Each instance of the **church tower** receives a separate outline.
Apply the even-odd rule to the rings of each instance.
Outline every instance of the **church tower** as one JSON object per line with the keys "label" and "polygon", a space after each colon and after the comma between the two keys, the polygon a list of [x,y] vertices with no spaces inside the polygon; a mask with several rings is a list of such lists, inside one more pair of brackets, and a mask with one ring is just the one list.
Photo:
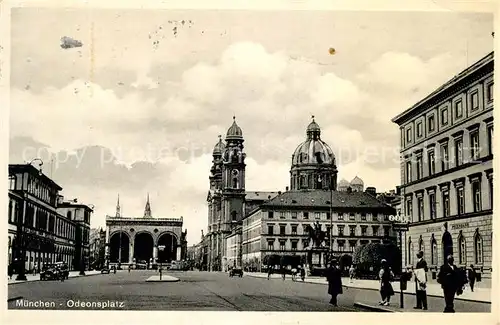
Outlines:
{"label": "church tower", "polygon": [[121,216],[121,209],[120,204],[119,193],[118,195],[116,209],[115,217],[118,218],[122,217]]}
{"label": "church tower", "polygon": [[147,200],[144,213],[144,218],[152,218],[151,207],[150,208],[149,192],[147,195]]}
{"label": "church tower", "polygon": [[210,172],[209,180],[210,184],[210,189],[207,197],[208,211],[208,233],[207,233],[209,245],[208,267],[210,271],[221,270],[221,259],[222,235],[220,232],[223,221],[221,216],[222,212],[221,204],[222,198],[222,172],[223,168],[222,155],[225,149],[225,145],[222,138],[219,134],[219,139],[214,147],[212,156],[213,156],[212,166]]}
{"label": "church tower", "polygon": [[222,194],[223,198],[222,205],[224,220],[224,231],[231,231],[231,224],[236,224],[242,220],[244,211],[245,187],[245,161],[246,155],[243,151],[244,148],[243,143],[244,141],[241,128],[237,124],[233,116],[233,123],[226,133],[226,145],[222,157],[223,162],[222,175]]}

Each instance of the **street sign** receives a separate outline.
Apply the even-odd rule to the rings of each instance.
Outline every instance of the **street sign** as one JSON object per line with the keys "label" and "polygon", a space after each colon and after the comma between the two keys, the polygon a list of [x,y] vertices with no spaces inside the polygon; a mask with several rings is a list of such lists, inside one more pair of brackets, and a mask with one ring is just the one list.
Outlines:
{"label": "street sign", "polygon": [[162,251],[165,249],[165,245],[159,245],[158,248],[161,252]]}
{"label": "street sign", "polygon": [[394,223],[393,225],[393,229],[396,231],[408,231],[409,229],[409,224],[407,223]]}

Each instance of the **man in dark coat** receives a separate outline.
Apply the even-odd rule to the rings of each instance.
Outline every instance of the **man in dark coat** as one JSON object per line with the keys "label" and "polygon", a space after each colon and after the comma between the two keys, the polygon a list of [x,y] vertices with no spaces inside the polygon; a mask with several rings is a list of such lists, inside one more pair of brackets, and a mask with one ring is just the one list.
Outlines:
{"label": "man in dark coat", "polygon": [[326,278],[328,282],[328,292],[331,296],[330,304],[336,307],[337,305],[337,296],[343,293],[342,289],[341,272],[337,266],[337,262],[333,259],[330,263],[329,267],[326,272]]}
{"label": "man in dark coat", "polygon": [[476,279],[476,273],[474,269],[474,265],[471,264],[468,270],[467,271],[467,276],[469,284],[472,293],[474,290],[474,286]]}
{"label": "man in dark coat", "polygon": [[437,282],[441,284],[443,291],[445,302],[445,306],[444,313],[454,313],[454,302],[455,294],[461,294],[462,292],[463,279],[462,278],[461,272],[458,267],[454,265],[454,260],[452,255],[448,255],[446,262],[442,265],[438,274],[437,278]]}
{"label": "man in dark coat", "polygon": [[427,299],[426,290],[425,285],[426,287],[426,281],[420,281],[417,278],[417,273],[424,272],[424,274],[428,272],[428,268],[427,263],[423,257],[423,251],[419,251],[417,254],[418,259],[416,265],[415,270],[423,270],[415,272],[416,295],[416,300],[417,300],[415,309],[422,309],[427,310]]}

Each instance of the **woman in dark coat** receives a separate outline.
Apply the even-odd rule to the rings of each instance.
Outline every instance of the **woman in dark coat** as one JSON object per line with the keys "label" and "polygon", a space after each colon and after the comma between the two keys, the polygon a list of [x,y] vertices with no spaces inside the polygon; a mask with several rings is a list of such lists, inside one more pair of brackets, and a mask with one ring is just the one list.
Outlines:
{"label": "woman in dark coat", "polygon": [[386,260],[382,258],[381,265],[381,269],[379,273],[380,283],[380,292],[382,300],[379,304],[381,305],[388,306],[390,303],[390,298],[394,295],[394,291],[391,282],[394,276],[393,272],[388,265]]}
{"label": "woman in dark coat", "polygon": [[341,272],[337,265],[336,261],[331,261],[329,267],[326,272],[326,276],[328,283],[328,292],[331,296],[330,304],[337,307],[337,296],[343,293],[342,289]]}

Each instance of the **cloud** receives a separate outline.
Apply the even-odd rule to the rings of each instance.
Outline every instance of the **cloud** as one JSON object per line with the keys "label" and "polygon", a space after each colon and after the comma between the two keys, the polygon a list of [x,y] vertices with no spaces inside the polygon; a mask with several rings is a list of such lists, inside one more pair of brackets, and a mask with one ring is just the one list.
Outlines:
{"label": "cloud", "polygon": [[292,153],[305,138],[305,130],[313,114],[322,129],[322,139],[330,144],[337,156],[339,177],[349,179],[357,175],[380,190],[389,190],[399,184],[398,145],[399,135],[397,126],[389,122],[391,118],[425,95],[459,70],[459,63],[446,53],[427,60],[406,53],[388,52],[367,66],[364,72],[349,78],[330,72],[322,72],[316,64],[289,59],[284,51],[270,52],[259,43],[244,42],[232,44],[214,62],[199,62],[180,73],[180,80],[156,84],[146,63],[142,66],[132,87],[120,93],[94,82],[75,80],[61,88],[48,87],[37,93],[13,88],[11,96],[11,146],[14,150],[11,159],[20,159],[28,136],[46,144],[50,151],[68,159],[54,170],[54,176],[70,195],[80,197],[96,205],[95,223],[102,225],[105,214],[114,214],[115,197],[119,192],[128,215],[142,215],[146,193],[151,192],[153,214],[164,216],[183,216],[189,232],[188,240],[192,243],[198,240],[200,231],[206,227],[207,216],[205,203],[212,150],[219,134],[225,135],[234,115],[243,132],[247,157],[247,190],[282,190],[289,185],[289,171]]}

